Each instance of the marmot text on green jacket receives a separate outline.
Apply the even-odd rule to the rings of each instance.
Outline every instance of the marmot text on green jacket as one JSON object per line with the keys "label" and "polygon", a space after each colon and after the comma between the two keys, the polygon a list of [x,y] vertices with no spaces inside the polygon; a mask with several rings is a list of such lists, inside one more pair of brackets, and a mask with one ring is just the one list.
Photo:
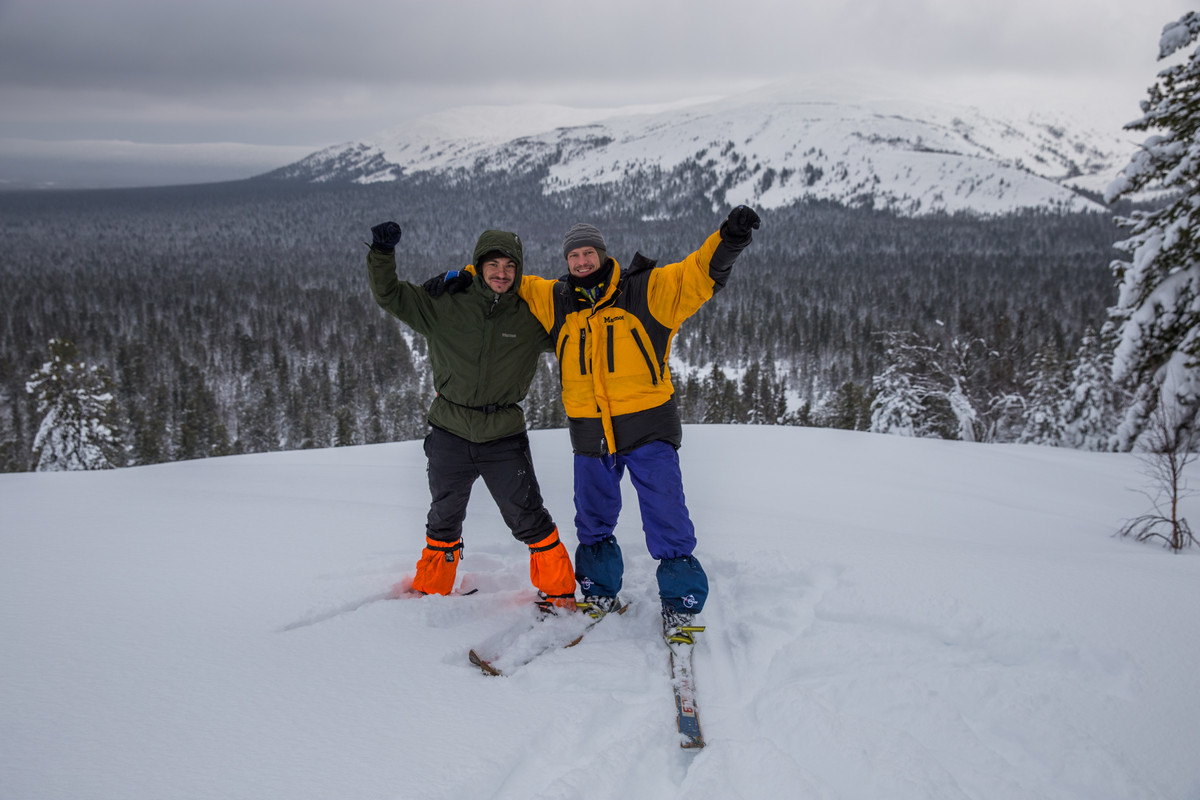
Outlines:
{"label": "marmot text on green jacket", "polygon": [[426,338],[437,395],[428,412],[428,422],[472,442],[487,442],[521,433],[526,429],[523,411],[518,404],[525,398],[541,353],[553,350],[553,341],[516,292],[523,273],[519,257],[513,288],[497,296],[477,273],[468,291],[432,297],[419,285],[397,280],[395,255],[370,250],[367,258],[369,282],[377,304]]}

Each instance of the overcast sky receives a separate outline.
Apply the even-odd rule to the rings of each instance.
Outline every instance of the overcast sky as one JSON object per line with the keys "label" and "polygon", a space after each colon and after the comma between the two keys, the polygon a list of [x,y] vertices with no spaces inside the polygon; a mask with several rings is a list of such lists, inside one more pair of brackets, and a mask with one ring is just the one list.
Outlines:
{"label": "overcast sky", "polygon": [[[107,152],[109,160],[227,160],[248,174],[292,161],[327,144],[367,138],[413,116],[459,105],[547,102],[596,108],[736,93],[782,78],[833,70],[880,72],[963,101],[998,93],[1035,107],[1068,102],[1114,130],[1131,119],[1158,70],[1157,41],[1163,25],[1200,6],[1196,0],[640,0],[421,0],[0,0],[0,173],[74,152],[76,169],[85,170],[83,153]],[[116,140],[134,145],[62,144]]]}

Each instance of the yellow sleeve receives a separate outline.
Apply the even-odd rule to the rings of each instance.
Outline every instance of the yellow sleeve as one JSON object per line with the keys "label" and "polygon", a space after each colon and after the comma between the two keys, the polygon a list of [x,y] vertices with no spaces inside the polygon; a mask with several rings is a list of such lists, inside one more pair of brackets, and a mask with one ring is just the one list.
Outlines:
{"label": "yellow sleeve", "polygon": [[554,324],[554,301],[553,297],[554,287],[557,281],[537,276],[523,275],[522,280],[518,288],[518,296],[525,301],[534,315],[546,330],[550,331]]}
{"label": "yellow sleeve", "polygon": [[665,265],[652,271],[647,291],[649,308],[655,319],[667,327],[676,328],[713,296],[715,283],[709,273],[709,266],[714,252],[722,240],[719,231],[709,236],[700,249],[690,254],[680,262]]}

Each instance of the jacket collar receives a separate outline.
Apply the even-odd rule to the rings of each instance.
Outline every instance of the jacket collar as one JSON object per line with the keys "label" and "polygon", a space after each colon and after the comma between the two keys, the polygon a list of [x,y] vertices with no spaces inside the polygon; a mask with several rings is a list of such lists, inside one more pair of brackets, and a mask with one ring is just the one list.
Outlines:
{"label": "jacket collar", "polygon": [[568,273],[566,281],[570,294],[576,302],[591,307],[597,307],[607,302],[615,295],[620,279],[621,274],[620,267],[616,260],[610,257],[600,271],[603,276],[595,287],[590,288],[582,286]]}

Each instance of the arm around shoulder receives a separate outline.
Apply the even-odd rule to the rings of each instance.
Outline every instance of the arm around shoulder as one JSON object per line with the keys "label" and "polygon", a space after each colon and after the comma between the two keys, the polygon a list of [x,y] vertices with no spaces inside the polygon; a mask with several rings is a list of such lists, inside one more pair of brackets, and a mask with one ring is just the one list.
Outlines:
{"label": "arm around shoulder", "polygon": [[547,330],[552,328],[554,321],[554,307],[553,292],[557,281],[537,276],[523,275],[518,290],[518,295],[529,307],[531,311]]}

